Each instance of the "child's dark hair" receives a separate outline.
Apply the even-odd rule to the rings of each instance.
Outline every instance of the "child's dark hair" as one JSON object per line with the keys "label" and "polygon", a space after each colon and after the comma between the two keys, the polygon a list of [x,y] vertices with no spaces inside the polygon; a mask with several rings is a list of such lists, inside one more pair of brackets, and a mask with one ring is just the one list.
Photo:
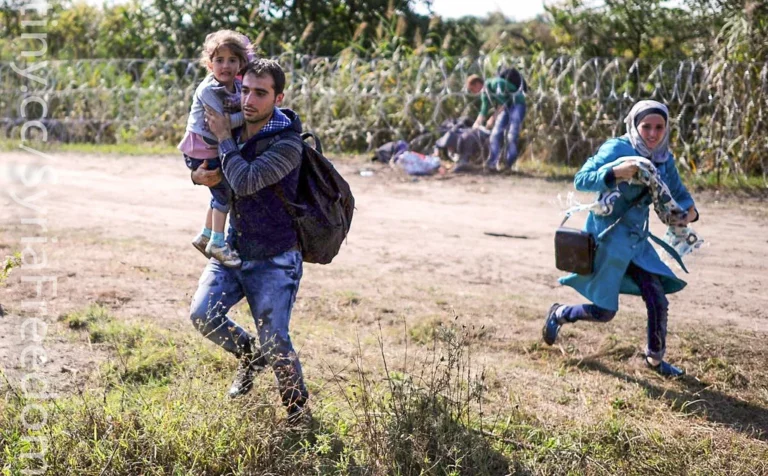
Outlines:
{"label": "child's dark hair", "polygon": [[246,64],[250,53],[251,53],[252,46],[246,36],[231,30],[220,30],[206,36],[200,61],[203,66],[208,67],[212,62],[219,48],[224,47],[229,48],[232,53],[239,58],[242,64]]}
{"label": "child's dark hair", "polygon": [[282,68],[277,61],[269,59],[259,58],[247,64],[241,72],[242,76],[244,77],[249,74],[253,74],[258,77],[270,76],[273,78],[275,95],[283,93],[286,81],[285,74]]}

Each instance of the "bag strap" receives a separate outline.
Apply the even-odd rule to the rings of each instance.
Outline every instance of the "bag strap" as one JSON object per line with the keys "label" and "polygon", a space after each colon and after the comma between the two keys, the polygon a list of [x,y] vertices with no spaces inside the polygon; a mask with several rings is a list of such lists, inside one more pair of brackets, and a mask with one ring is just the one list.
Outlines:
{"label": "bag strap", "polygon": [[625,216],[628,211],[638,204],[649,194],[650,190],[648,187],[645,187],[642,193],[629,203],[629,205],[619,218],[615,222],[610,225],[604,230],[596,237],[596,241],[600,241],[605,235],[617,225],[618,225]]}
{"label": "bag strap", "polygon": [[[648,223],[646,219],[646,225],[645,230],[652,241],[657,244],[669,254],[679,265],[685,273],[689,273],[678,252],[671,246],[663,240],[652,234],[648,228]],[[650,189],[647,186],[642,193],[632,200],[622,216],[604,230],[596,237],[596,241],[600,241],[603,237],[621,221],[629,210],[640,202],[645,196],[649,194]],[[560,225],[562,227],[570,217],[572,213],[567,213]]]}
{"label": "bag strap", "polygon": [[[629,210],[640,202],[645,196],[649,194],[649,188],[645,187],[642,193],[630,202],[629,201],[629,205],[619,218],[602,232],[601,231],[600,237],[617,225],[624,217]],[[573,212],[567,212],[560,225],[561,228],[571,216],[572,216]]]}
{"label": "bag strap", "polygon": [[669,254],[678,264],[685,273],[690,273],[685,266],[679,253],[671,246],[663,240],[649,232],[649,238],[657,244]]}

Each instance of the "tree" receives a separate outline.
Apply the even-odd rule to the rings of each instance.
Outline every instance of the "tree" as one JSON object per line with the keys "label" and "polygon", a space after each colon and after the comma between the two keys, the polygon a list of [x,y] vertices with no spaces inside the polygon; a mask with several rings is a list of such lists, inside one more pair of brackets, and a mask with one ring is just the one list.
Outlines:
{"label": "tree", "polygon": [[694,12],[676,7],[668,6],[664,0],[606,0],[602,6],[589,6],[582,0],[568,0],[544,8],[552,18],[553,33],[561,53],[570,54],[577,53],[587,57],[610,57],[621,56],[629,58],[680,58],[687,57],[699,49],[701,44],[707,41],[708,25],[699,21]]}
{"label": "tree", "polygon": [[98,26],[103,17],[103,11],[98,7],[90,5],[84,2],[79,2],[72,5],[60,3],[53,4],[52,13],[54,21],[49,22],[47,33],[48,37],[49,53],[52,57],[64,59],[84,59],[96,57],[98,34]]}
{"label": "tree", "polygon": [[152,58],[158,56],[159,46],[154,39],[156,26],[151,15],[145,6],[141,4],[139,0],[134,0],[130,3],[115,5],[114,7],[106,9],[99,25],[98,32],[96,56],[100,58]]}

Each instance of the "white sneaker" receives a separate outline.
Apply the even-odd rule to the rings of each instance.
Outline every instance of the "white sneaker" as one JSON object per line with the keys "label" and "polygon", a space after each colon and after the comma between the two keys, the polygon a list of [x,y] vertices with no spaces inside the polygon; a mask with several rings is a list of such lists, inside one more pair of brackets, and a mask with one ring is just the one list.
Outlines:
{"label": "white sneaker", "polygon": [[205,250],[210,241],[210,238],[202,234],[197,235],[191,243],[191,244],[207,258],[209,258],[212,256]]}
{"label": "white sneaker", "polygon": [[241,266],[242,262],[237,252],[229,247],[226,243],[222,246],[215,246],[211,240],[206,247],[205,251],[212,257],[220,261],[222,265],[232,268],[237,268]]}

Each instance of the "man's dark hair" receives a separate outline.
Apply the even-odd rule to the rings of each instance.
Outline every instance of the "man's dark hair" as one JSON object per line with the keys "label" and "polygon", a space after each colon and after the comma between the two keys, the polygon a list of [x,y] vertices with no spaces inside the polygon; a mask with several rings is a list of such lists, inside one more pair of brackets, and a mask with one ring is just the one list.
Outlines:
{"label": "man's dark hair", "polygon": [[242,76],[244,77],[248,74],[253,74],[258,77],[270,76],[273,78],[275,95],[280,94],[284,91],[286,81],[285,74],[283,70],[277,61],[269,59],[259,58],[247,64],[241,72]]}

